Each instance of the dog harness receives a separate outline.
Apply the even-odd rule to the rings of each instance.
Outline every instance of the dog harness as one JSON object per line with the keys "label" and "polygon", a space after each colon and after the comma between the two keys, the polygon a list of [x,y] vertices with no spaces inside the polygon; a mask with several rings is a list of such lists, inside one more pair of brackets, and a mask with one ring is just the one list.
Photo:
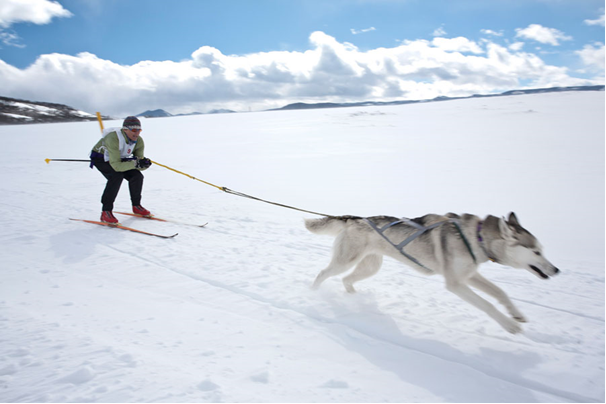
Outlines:
{"label": "dog harness", "polygon": [[483,225],[483,221],[480,221],[477,226],[477,235],[478,243],[483,251],[490,261],[497,263],[499,262],[494,257],[489,254],[487,249],[483,241],[484,241],[482,236],[481,233]]}
{"label": "dog harness", "polygon": [[[389,243],[397,249],[400,253],[413,262],[423,268],[432,271],[410,255],[405,252],[404,249],[407,245],[420,236],[430,230],[448,223],[453,224],[459,233],[462,239],[474,261],[477,263],[476,258],[467,239],[461,230],[459,221],[453,218],[435,223],[429,226],[424,226],[408,218],[403,218],[387,224],[382,227],[378,227],[375,223],[368,218],[363,219]],[[415,228],[417,232],[415,232],[399,244],[394,243],[384,234],[387,229],[400,224],[408,225]]]}

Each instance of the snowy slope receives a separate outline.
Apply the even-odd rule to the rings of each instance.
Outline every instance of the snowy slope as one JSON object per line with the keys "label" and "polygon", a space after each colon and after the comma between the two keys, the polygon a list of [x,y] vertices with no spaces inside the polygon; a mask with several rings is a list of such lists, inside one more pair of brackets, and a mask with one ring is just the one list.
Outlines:
{"label": "snowy slope", "polygon": [[96,116],[86,112],[77,110],[65,105],[52,103],[38,102],[9,98],[0,96],[0,125],[7,125],[37,123],[67,122],[96,121]]}
{"label": "snowy slope", "polygon": [[[329,279],[317,293],[308,289],[316,274],[328,264],[332,239],[307,233],[302,219],[311,215],[230,195],[155,165],[146,172],[143,205],[159,215],[192,222],[211,222],[203,229],[123,217],[122,223],[146,230],[180,235],[169,241],[73,221],[69,217],[98,219],[104,178],[84,163],[44,163],[45,158],[85,158],[100,134],[95,122],[0,127],[0,212],[2,269],[0,273],[0,402],[604,402],[604,92],[571,92],[396,106],[178,117],[142,121],[148,157],[212,183],[273,201],[330,214],[414,216],[450,212],[504,215],[514,210],[524,226],[540,238],[548,258],[562,270],[561,275],[545,282],[527,272],[487,263],[481,272],[502,287],[530,320],[521,335],[510,335],[485,315],[446,291],[440,278],[427,278],[388,258],[378,275],[359,284],[357,295],[346,295],[338,278]],[[116,207],[129,209],[128,189],[124,184]]]}

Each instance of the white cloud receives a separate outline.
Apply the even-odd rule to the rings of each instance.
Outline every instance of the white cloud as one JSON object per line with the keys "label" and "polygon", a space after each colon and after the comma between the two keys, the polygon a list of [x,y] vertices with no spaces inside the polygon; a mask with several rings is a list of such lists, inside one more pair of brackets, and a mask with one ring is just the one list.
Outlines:
{"label": "white cloud", "polygon": [[483,51],[478,44],[463,37],[451,38],[447,38],[437,37],[432,40],[432,44],[436,47],[445,51],[465,52],[469,52],[478,54],[483,53]]}
{"label": "white cloud", "polygon": [[377,29],[373,27],[369,27],[371,28],[363,29],[359,30],[351,29],[351,33],[355,35],[362,33],[366,33],[369,32],[374,31]]}
{"label": "white cloud", "polygon": [[447,34],[443,27],[439,27],[433,31],[432,36],[436,37],[440,37],[448,35]]}
{"label": "white cloud", "polygon": [[516,29],[516,39],[517,37],[533,40],[545,44],[549,44],[555,46],[559,45],[559,40],[572,40],[572,37],[566,35],[562,32],[556,29],[544,27],[538,24],[530,24],[527,28],[521,29],[520,28]]}
{"label": "white cloud", "polygon": [[584,64],[591,69],[599,71],[603,74],[605,67],[605,52],[603,43],[597,43],[594,45],[586,45],[582,50],[574,52],[580,56]]}
{"label": "white cloud", "polygon": [[524,42],[516,42],[508,46],[509,49],[516,52],[521,50],[523,48],[524,44]]}
{"label": "white cloud", "polygon": [[483,29],[482,28],[481,33],[488,35],[496,36],[500,37],[504,35],[502,30],[498,32],[488,29]]}
{"label": "white cloud", "polygon": [[54,17],[71,17],[72,13],[62,7],[58,2],[47,0],[2,0],[0,3],[0,28],[7,28],[14,24],[18,23],[27,22],[41,25],[48,24]]}
{"label": "white cloud", "polygon": [[26,46],[24,45],[19,42],[20,38],[16,33],[5,30],[0,29],[0,43],[1,41],[4,45],[22,48]]}
{"label": "white cloud", "polygon": [[584,20],[584,23],[587,25],[598,25],[605,26],[605,16],[603,13],[598,19],[592,20],[586,19],[588,20]]}
{"label": "white cloud", "polygon": [[[5,96],[63,103],[88,112],[98,111],[117,117],[139,113],[148,109],[164,108],[172,113],[203,112],[216,108],[226,108],[242,111],[251,108],[255,110],[278,107],[295,102],[344,102],[374,100],[430,99],[439,96],[461,96],[510,90],[527,83],[527,87],[540,87],[591,84],[596,81],[570,78],[566,68],[547,65],[540,57],[532,53],[516,52],[486,40],[479,44],[464,37],[406,41],[392,48],[380,48],[362,51],[352,44],[340,41],[322,32],[315,32],[310,35],[310,48],[304,52],[290,51],[277,51],[240,55],[225,55],[215,47],[203,46],[192,53],[191,58],[181,61],[145,61],[132,65],[121,65],[86,52],[74,56],[59,54],[42,55],[29,67],[20,70],[0,60],[0,86]],[[589,59],[593,46],[582,51],[581,57]]]}

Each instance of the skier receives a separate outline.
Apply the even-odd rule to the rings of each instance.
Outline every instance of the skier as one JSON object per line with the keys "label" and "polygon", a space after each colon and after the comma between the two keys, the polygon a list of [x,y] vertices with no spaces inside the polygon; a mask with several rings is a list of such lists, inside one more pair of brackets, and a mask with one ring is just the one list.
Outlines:
{"label": "skier", "polygon": [[145,216],[151,216],[150,211],[141,206],[141,197],[144,177],[141,171],[145,170],[151,166],[151,161],[144,157],[144,141],[140,136],[141,124],[138,118],[133,116],[128,116],[123,123],[122,128],[109,128],[104,130],[102,137],[93,148],[91,152],[91,167],[95,166],[107,180],[106,186],[101,199],[102,207],[101,221],[113,224],[119,223],[112,213],[115,201],[123,179],[128,180],[133,213]]}

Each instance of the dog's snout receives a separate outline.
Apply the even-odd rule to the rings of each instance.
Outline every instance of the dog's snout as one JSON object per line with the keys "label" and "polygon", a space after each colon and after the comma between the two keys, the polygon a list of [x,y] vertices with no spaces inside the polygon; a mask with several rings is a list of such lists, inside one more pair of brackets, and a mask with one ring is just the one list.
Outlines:
{"label": "dog's snout", "polygon": [[559,268],[555,267],[554,268],[554,274],[558,274],[560,272]]}

